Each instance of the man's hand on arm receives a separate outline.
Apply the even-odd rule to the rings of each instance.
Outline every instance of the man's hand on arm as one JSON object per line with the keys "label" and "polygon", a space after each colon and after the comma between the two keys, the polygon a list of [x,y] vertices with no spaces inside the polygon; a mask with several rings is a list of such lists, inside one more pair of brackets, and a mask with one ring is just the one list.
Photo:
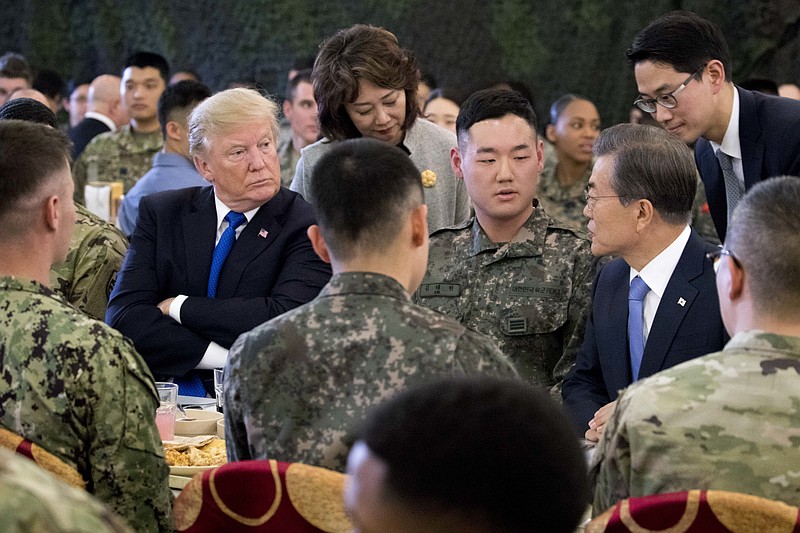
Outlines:
{"label": "man's hand on arm", "polygon": [[170,306],[175,299],[173,296],[172,298],[168,298],[159,303],[158,306],[164,316],[169,316],[169,314]]}
{"label": "man's hand on arm", "polygon": [[589,429],[585,432],[585,439],[597,443],[605,430],[607,423],[614,411],[617,402],[613,401],[600,408],[589,422]]}

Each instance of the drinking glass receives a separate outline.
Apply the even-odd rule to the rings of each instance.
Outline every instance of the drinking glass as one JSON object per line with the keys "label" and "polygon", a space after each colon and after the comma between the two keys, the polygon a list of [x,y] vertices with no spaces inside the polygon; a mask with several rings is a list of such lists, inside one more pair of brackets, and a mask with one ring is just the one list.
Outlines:
{"label": "drinking glass", "polygon": [[214,368],[213,372],[214,374],[214,387],[216,399],[217,412],[223,412],[224,404],[223,392],[224,372],[224,368]]}
{"label": "drinking glass", "polygon": [[177,409],[178,385],[174,383],[164,382],[156,382],[156,387],[158,392],[160,403],[156,411],[156,416],[155,421],[162,441],[173,440],[174,438],[176,413]]}

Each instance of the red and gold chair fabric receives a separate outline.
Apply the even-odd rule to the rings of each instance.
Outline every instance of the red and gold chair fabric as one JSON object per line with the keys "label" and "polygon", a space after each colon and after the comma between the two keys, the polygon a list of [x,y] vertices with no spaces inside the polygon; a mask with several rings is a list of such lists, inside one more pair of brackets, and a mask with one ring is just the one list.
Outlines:
{"label": "red and gold chair fabric", "polygon": [[346,476],[341,473],[300,463],[287,463],[270,460],[266,461],[242,461],[225,465],[197,474],[184,488],[175,502],[173,513],[176,528],[178,532],[197,533],[223,531],[227,532],[338,533],[352,532],[352,526],[344,511],[343,492]]}
{"label": "red and gold chair fabric", "polygon": [[585,533],[781,533],[800,533],[799,509],[781,502],[744,494],[718,490],[692,490],[682,492],[630,498],[621,501],[590,522],[585,529]]}
{"label": "red and gold chair fabric", "polygon": [[27,457],[33,461],[40,467],[70,485],[85,490],[86,486],[85,481],[76,469],[69,465],[59,458],[39,446],[24,438],[4,428],[0,428],[0,446]]}

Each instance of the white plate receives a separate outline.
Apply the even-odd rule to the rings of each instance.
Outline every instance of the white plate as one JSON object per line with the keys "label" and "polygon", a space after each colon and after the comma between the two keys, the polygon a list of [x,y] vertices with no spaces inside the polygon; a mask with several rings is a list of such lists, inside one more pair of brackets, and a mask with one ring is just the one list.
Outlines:
{"label": "white plate", "polygon": [[170,466],[170,475],[174,476],[191,477],[200,472],[203,472],[210,469],[215,468],[215,466]]}
{"label": "white plate", "polygon": [[189,477],[179,476],[170,474],[169,479],[169,486],[171,489],[175,489],[179,491],[183,489],[191,480],[193,478]]}

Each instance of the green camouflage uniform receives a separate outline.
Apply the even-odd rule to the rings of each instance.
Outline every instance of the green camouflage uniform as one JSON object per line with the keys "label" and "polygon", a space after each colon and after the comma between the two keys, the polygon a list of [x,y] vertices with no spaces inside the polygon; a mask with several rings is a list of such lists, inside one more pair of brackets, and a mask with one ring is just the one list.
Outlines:
{"label": "green camouflage uniform", "polygon": [[695,359],[656,374],[629,387],[620,398],[593,460],[592,475],[595,480],[594,511],[597,515],[623,498],[696,489],[712,489],[740,492],[800,505],[800,346],[800,337],[783,336],[754,330],[737,334],[722,351]]}
{"label": "green camouflage uniform", "polygon": [[591,172],[591,166],[586,172],[582,179],[567,188],[562,187],[558,180],[556,171],[558,162],[557,155],[553,154],[553,157],[545,158],[544,168],[540,176],[537,188],[537,197],[544,211],[551,217],[560,222],[564,223],[567,227],[585,234],[587,228],[588,218],[584,216],[583,211],[586,203],[584,194]]}
{"label": "green camouflage uniform", "polygon": [[547,216],[541,208],[537,207],[511,243],[494,243],[487,236],[475,218],[462,225],[438,231],[431,235],[428,268],[421,286],[415,294],[416,302],[454,318],[469,328],[489,336],[512,361],[526,382],[547,387],[557,386],[575,362],[577,350],[582,342],[587,315],[590,307],[590,290],[595,268],[589,241]]}
{"label": "green camouflage uniform", "polygon": [[42,447],[76,469],[87,483],[87,490],[122,516],[135,531],[170,531],[172,496],[167,483],[169,471],[154,419],[158,398],[151,373],[130,342],[113,329],[80,313],[51,290],[36,282],[0,276],[0,425]]}
{"label": "green camouflage uniform", "polygon": [[123,533],[131,531],[123,521],[85,491],[70,487],[38,467],[33,461],[4,449],[0,449],[0,531],[7,533],[79,533],[83,532],[102,533]]}
{"label": "green camouflage uniform", "polygon": [[104,321],[109,296],[127,251],[128,241],[118,229],[90,212],[80,204],[76,204],[76,225],[72,236],[66,261],[56,265],[51,269],[50,282],[54,290],[64,296],[66,300],[85,313],[98,320]]}
{"label": "green camouflage uniform", "polygon": [[281,184],[285,187],[289,187],[294,177],[297,163],[299,159],[299,155],[294,152],[291,136],[291,132],[289,132],[289,136],[281,142],[278,148],[278,153],[281,171]]}
{"label": "green camouflage uniform", "polygon": [[448,318],[412,304],[404,288],[395,280],[378,274],[362,273],[342,273],[334,276],[313,301],[286,313],[240,336],[230,351],[225,384],[225,428],[229,461],[270,458],[285,461],[297,461],[341,471],[345,469],[348,450],[354,439],[353,433],[368,409],[403,389],[438,375],[483,373],[516,376],[512,365],[489,340],[470,331]]}
{"label": "green camouflage uniform", "polygon": [[151,168],[154,155],[162,149],[163,141],[160,129],[150,133],[135,133],[130,125],[126,125],[116,131],[104,133],[94,138],[75,162],[72,171],[75,187],[74,197],[76,202],[84,203],[84,194],[86,183],[93,181],[119,181],[124,183],[124,194]]}

